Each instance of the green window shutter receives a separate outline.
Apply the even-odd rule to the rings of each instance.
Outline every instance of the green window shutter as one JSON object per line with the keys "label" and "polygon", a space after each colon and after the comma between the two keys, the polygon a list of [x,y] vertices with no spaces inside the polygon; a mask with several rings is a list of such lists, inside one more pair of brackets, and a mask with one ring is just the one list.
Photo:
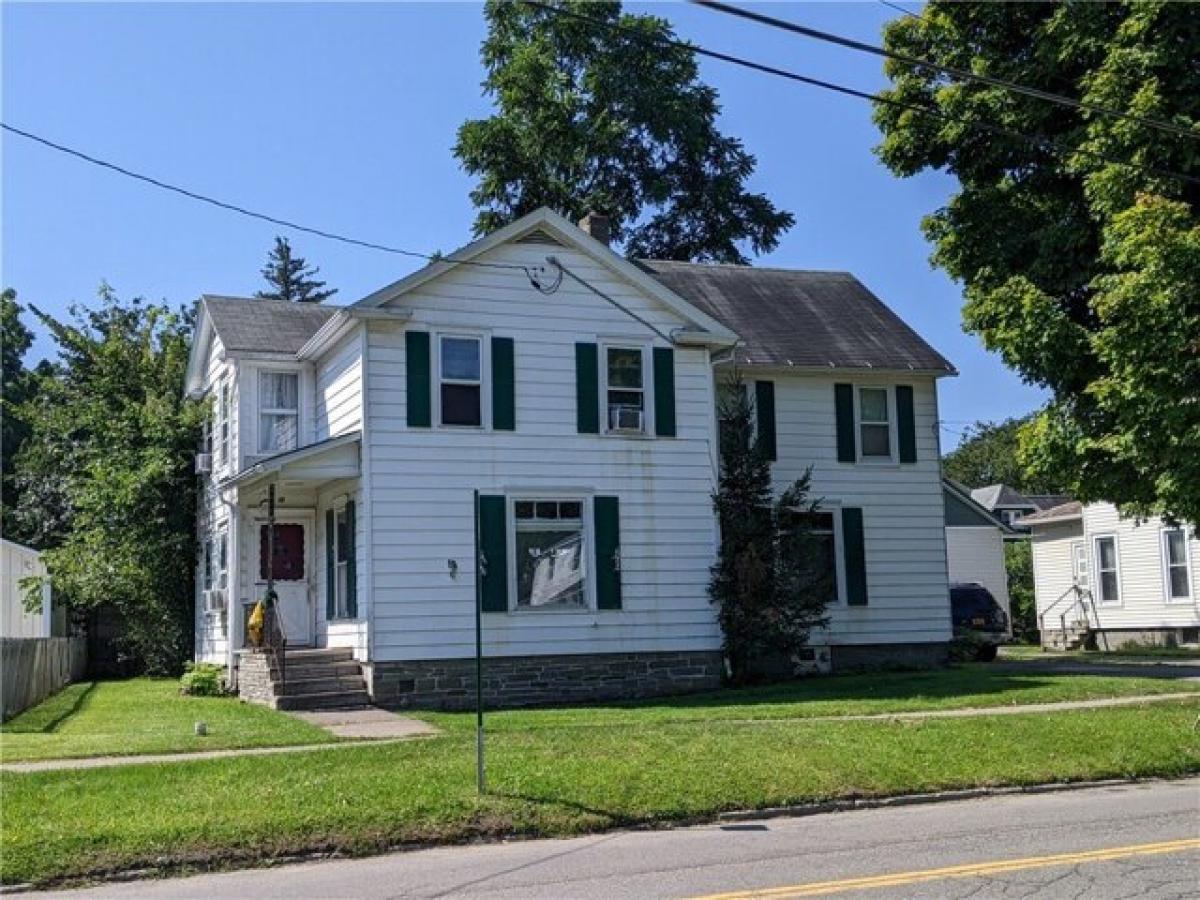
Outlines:
{"label": "green window shutter", "polygon": [[408,427],[431,428],[431,359],[430,336],[429,332],[413,331],[405,331],[406,360],[406,383],[407,423]]}
{"label": "green window shutter", "polygon": [[899,461],[903,463],[915,463],[917,459],[914,400],[913,387],[902,385],[895,388],[897,413]]}
{"label": "green window shutter", "polygon": [[514,339],[505,337],[492,337],[491,342],[492,399],[492,426],[494,430],[515,430],[515,390]]}
{"label": "green window shutter", "polygon": [[754,381],[755,418],[757,425],[757,445],[765,454],[767,459],[774,461],[777,457],[775,394],[775,386],[773,381]]}
{"label": "green window shutter", "polygon": [[847,601],[849,605],[865,606],[868,602],[863,519],[862,508],[842,507],[843,555],[847,583],[846,588]]}
{"label": "green window shutter", "polygon": [[351,500],[346,503],[347,557],[347,592],[346,603],[347,615],[351,618],[357,618],[356,550],[356,503]]}
{"label": "green window shutter", "polygon": [[327,621],[332,620],[336,617],[336,567],[335,544],[335,512],[330,508],[326,513],[325,526],[326,561],[326,615]]}
{"label": "green window shutter", "polygon": [[848,384],[834,384],[835,398],[837,453],[838,462],[856,462],[856,456],[853,385]]}
{"label": "green window shutter", "polygon": [[670,348],[654,347],[653,353],[654,394],[655,406],[655,432],[657,436],[676,437],[676,420],[674,374],[674,351]]}
{"label": "green window shutter", "polygon": [[480,495],[479,500],[479,547],[482,558],[477,564],[477,573],[482,562],[481,583],[481,605],[484,612],[504,612],[508,611],[507,542],[507,522],[505,497],[501,495]]}
{"label": "green window shutter", "polygon": [[598,345],[594,343],[575,343],[576,369],[576,387],[577,431],[581,433],[599,433]]}
{"label": "green window shutter", "polygon": [[594,500],[594,531],[597,590],[597,607],[604,610],[620,609],[622,605],[620,572],[621,568],[620,552],[619,498],[614,496],[596,496]]}

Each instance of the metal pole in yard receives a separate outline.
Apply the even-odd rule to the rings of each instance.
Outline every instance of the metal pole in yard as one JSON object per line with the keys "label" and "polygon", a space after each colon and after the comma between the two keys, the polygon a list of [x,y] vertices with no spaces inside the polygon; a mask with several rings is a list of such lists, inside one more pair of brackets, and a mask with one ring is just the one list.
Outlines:
{"label": "metal pole in yard", "polygon": [[473,495],[475,559],[475,627],[476,649],[476,761],[477,791],[481,796],[486,792],[485,779],[483,697],[482,599],[482,579],[486,572],[486,561],[480,545],[480,513],[479,490],[474,490]]}

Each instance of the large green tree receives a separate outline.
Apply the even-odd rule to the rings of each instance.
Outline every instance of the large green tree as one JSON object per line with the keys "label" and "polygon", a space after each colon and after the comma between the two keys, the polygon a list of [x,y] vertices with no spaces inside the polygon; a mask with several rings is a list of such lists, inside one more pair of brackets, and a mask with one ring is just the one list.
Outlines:
{"label": "large green tree", "polygon": [[[1084,500],[1110,499],[1134,514],[1162,513],[1200,524],[1200,184],[1169,172],[1200,180],[1200,16],[1191,4],[1161,2],[1032,4],[954,3],[932,0],[918,17],[899,18],[886,28],[886,45],[895,52],[1061,94],[1138,118],[1069,109],[1001,87],[971,83],[904,62],[888,61],[889,100],[939,111],[935,116],[881,102],[874,113],[884,136],[878,153],[894,172],[908,176],[930,168],[946,171],[958,178],[959,191],[922,224],[934,247],[933,261],[965,286],[964,325],[1028,381],[1050,389],[1052,401],[1021,433],[1021,456],[1031,471]],[[1191,136],[1167,132],[1147,120],[1162,120],[1191,131]],[[1034,140],[998,134],[988,127],[1021,132]]]}
{"label": "large green tree", "polygon": [[195,477],[190,463],[199,437],[201,405],[185,398],[183,388],[191,327],[189,318],[162,305],[120,300],[105,286],[98,309],[73,308],[68,322],[34,310],[58,344],[59,366],[40,380],[38,393],[22,410],[31,432],[17,458],[17,482],[21,488],[17,516],[24,528],[36,534],[57,592],[75,608],[115,607],[122,623],[120,654],[137,668],[157,675],[176,672],[191,650],[194,566]]}
{"label": "large green tree", "polygon": [[0,428],[2,432],[1,465],[2,489],[0,514],[3,518],[3,535],[16,540],[20,530],[15,528],[12,513],[16,505],[17,491],[13,477],[15,456],[28,434],[28,429],[20,413],[20,406],[29,393],[32,376],[25,368],[23,360],[33,341],[33,334],[21,318],[22,308],[18,302],[15,290],[8,288],[0,296],[0,354],[2,358],[2,384],[0,388]]}
{"label": "large green tree", "polygon": [[943,472],[951,478],[971,488],[1000,483],[1008,485],[1023,493],[1048,494],[1061,492],[1057,483],[1041,474],[1031,472],[1020,460],[1018,451],[1021,428],[1033,419],[1032,415],[1019,418],[1011,418],[999,423],[980,421],[968,426],[959,445],[943,457]]}
{"label": "large green tree", "polygon": [[454,151],[467,172],[479,178],[470,198],[478,209],[474,232],[483,235],[544,204],[576,220],[591,211],[610,216],[613,236],[629,256],[742,263],[746,244],[755,254],[772,250],[795,219],[746,185],[757,164],[738,139],[722,134],[716,124],[719,107],[716,91],[700,81],[693,51],[660,42],[675,37],[667,21],[656,16],[624,14],[620,2],[549,2],[567,14],[520,3],[489,0],[485,10],[489,31],[480,51],[487,74],[482,86],[498,107],[495,115],[462,124]]}

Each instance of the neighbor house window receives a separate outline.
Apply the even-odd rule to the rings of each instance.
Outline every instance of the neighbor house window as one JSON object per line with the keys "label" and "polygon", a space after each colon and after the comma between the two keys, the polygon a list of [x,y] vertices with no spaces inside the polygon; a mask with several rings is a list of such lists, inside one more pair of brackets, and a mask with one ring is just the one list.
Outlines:
{"label": "neighbor house window", "polygon": [[264,371],[259,373],[260,428],[259,439],[259,452],[266,454],[282,453],[296,449],[298,445],[298,377],[297,373]]}
{"label": "neighbor house window", "polygon": [[1190,576],[1188,560],[1188,542],[1184,530],[1179,528],[1162,531],[1162,545],[1166,592],[1169,600],[1188,600],[1191,596]]}
{"label": "neighbor house window", "polygon": [[334,587],[336,616],[340,618],[350,617],[348,580],[349,554],[352,543],[349,533],[348,514],[345,506],[335,512],[334,547],[334,568],[335,582]]}
{"label": "neighbor house window", "polygon": [[888,392],[887,388],[861,387],[859,391],[859,425],[861,454],[863,458],[890,458],[892,454],[890,438],[891,433]]}
{"label": "neighbor house window", "polygon": [[583,502],[579,500],[516,500],[514,504],[516,567],[516,604],[518,609],[582,609],[587,607]]}
{"label": "neighbor house window", "polygon": [[455,426],[482,426],[482,341],[477,337],[441,336],[439,340],[440,396],[441,424]]}
{"label": "neighbor house window", "polygon": [[645,433],[646,403],[644,373],[644,354],[641,348],[607,347],[605,359],[606,389],[608,424],[608,431]]}
{"label": "neighbor house window", "polygon": [[1094,542],[1095,556],[1095,572],[1097,585],[1099,589],[1099,602],[1111,604],[1120,603],[1119,574],[1116,537],[1111,536],[1096,537]]}

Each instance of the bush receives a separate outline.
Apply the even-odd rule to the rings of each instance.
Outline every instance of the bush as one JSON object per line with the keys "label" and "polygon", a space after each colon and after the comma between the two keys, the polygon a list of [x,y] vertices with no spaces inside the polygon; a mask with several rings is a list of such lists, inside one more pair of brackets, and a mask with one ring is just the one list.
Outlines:
{"label": "bush", "polygon": [[209,663],[187,663],[185,672],[180,680],[182,694],[193,696],[222,696],[228,692],[224,667]]}
{"label": "bush", "polygon": [[966,631],[954,637],[950,644],[950,659],[955,662],[967,662],[980,660],[985,657],[994,658],[994,655],[989,653],[989,648],[994,647],[994,640],[987,637],[981,633],[972,631]]}

